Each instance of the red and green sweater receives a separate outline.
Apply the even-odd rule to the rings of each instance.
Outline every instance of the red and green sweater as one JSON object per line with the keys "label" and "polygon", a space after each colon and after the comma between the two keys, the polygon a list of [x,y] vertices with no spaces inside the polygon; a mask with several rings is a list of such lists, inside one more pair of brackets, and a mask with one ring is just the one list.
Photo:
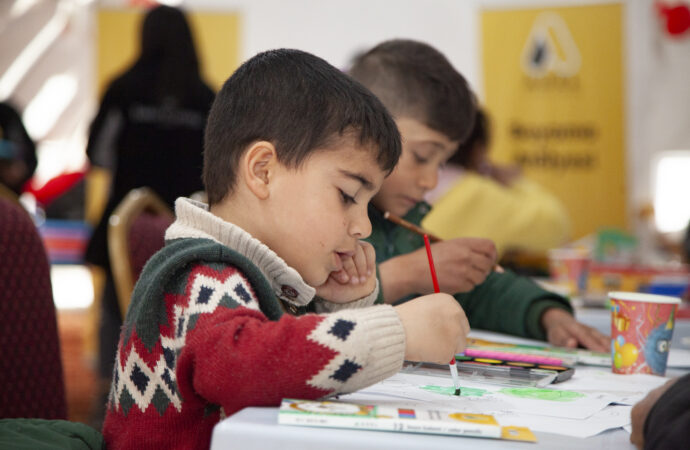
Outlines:
{"label": "red and green sweater", "polygon": [[[177,221],[166,231],[166,246],[148,262],[135,288],[120,338],[103,432],[109,449],[208,448],[213,427],[221,418],[248,406],[277,406],[284,397],[315,399],[337,393],[351,392],[385,379],[399,370],[404,358],[404,331],[396,311],[391,306],[373,305],[378,289],[364,299],[341,305],[314,298],[315,290],[270,249],[241,229],[209,213],[204,205],[187,199],[178,199],[176,206]],[[284,314],[283,304],[290,311],[300,315]]]}

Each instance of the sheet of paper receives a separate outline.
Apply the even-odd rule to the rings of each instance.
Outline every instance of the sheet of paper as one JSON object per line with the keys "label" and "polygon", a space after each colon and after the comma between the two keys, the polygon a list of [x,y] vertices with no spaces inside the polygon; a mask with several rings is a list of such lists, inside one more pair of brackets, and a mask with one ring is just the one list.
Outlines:
{"label": "sheet of paper", "polygon": [[594,367],[586,367],[578,366],[572,378],[566,382],[553,385],[553,389],[567,389],[585,393],[595,394],[604,392],[609,394],[615,403],[626,405],[632,405],[646,396],[649,391],[665,383],[668,378],[653,375],[643,374],[624,375],[614,374],[610,370]]}
{"label": "sheet of paper", "polygon": [[571,419],[556,417],[548,417],[525,414],[497,414],[493,417],[502,425],[508,424],[512,425],[528,427],[533,431],[545,432],[581,438],[585,438],[593,436],[607,430],[626,426],[630,424],[630,416],[631,406],[617,405],[611,405],[585,419]]}
{"label": "sheet of paper", "polygon": [[445,377],[413,374],[409,373],[399,373],[370,387],[349,395],[340,397],[345,400],[356,402],[374,402],[379,405],[383,401],[415,407],[427,407],[431,404],[438,408],[449,409],[458,411],[488,414],[528,414],[539,416],[557,417],[575,419],[586,419],[618,399],[605,392],[582,392],[565,388],[555,389],[551,388],[545,389],[529,387],[505,387],[462,380],[461,385],[462,393],[460,397],[453,395],[454,388],[450,376]]}

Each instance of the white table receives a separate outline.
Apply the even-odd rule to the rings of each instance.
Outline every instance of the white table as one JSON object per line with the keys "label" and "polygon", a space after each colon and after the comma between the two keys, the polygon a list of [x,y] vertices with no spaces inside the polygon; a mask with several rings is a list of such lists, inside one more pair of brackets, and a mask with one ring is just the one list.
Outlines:
{"label": "white table", "polygon": [[[539,442],[532,444],[501,440],[376,431],[301,427],[295,426],[277,425],[278,408],[264,408],[252,407],[244,409],[219,423],[214,429],[211,450],[249,449],[308,450],[312,449],[347,450],[420,449],[424,448],[436,450],[466,448],[497,449],[583,449],[635,449],[629,441],[629,434],[622,429],[610,430],[595,436],[584,439],[539,432],[535,432]],[[610,333],[610,311],[602,309],[595,310],[578,310],[576,314],[579,320],[598,329],[606,334]],[[673,337],[672,348],[690,348],[690,320],[678,321]],[[681,375],[685,370],[671,370],[668,375]]]}
{"label": "white table", "polygon": [[467,448],[492,449],[517,449],[521,450],[542,449],[580,449],[584,450],[601,449],[631,450],[636,448],[629,443],[629,434],[621,429],[608,431],[587,439],[580,439],[545,433],[535,433],[538,439],[536,444],[489,439],[467,438],[450,436],[357,430],[302,427],[277,424],[278,408],[264,408],[253,407],[246,408],[215,426],[210,450],[232,450],[241,449],[264,450],[274,449],[285,450],[342,450],[427,449],[438,450]]}

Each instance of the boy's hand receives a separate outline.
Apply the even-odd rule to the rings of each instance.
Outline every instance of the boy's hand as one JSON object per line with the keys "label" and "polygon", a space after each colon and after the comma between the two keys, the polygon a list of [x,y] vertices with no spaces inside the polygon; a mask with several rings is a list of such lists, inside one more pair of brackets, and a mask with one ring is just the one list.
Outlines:
{"label": "boy's hand", "polygon": [[[434,262],[441,291],[451,293],[467,292],[483,282],[492,270],[496,263],[497,255],[495,244],[490,239],[476,238],[459,238],[438,242],[431,245]],[[422,247],[414,253],[421,271],[417,278],[424,281],[424,289],[417,292],[433,292],[433,285],[429,272],[426,250]]]}
{"label": "boy's hand", "polygon": [[464,351],[466,344],[466,339],[470,329],[468,321],[463,310],[454,298],[448,294],[440,293],[416,298],[395,307],[405,329],[405,359],[412,361],[424,361],[442,364],[447,364],[455,354]]}
{"label": "boy's hand", "polygon": [[546,332],[548,342],[554,345],[558,346],[574,348],[581,345],[590,350],[602,352],[608,352],[610,349],[610,337],[604,335],[595,329],[578,322],[569,312],[559,308],[549,308],[542,314],[541,323]]}
{"label": "boy's hand", "polygon": [[662,385],[650,391],[645,398],[633,406],[631,413],[631,418],[632,432],[630,438],[631,443],[638,447],[641,450],[644,446],[644,436],[643,432],[645,422],[650,411],[659,398],[676,382],[677,378],[673,378]]}
{"label": "boy's hand", "polygon": [[322,298],[335,303],[346,303],[363,298],[371,294],[375,287],[376,283],[376,278],[375,263],[376,259],[374,247],[366,241],[359,241],[354,254],[350,256],[342,256],[343,269],[332,273],[323,285],[316,287],[316,294]]}

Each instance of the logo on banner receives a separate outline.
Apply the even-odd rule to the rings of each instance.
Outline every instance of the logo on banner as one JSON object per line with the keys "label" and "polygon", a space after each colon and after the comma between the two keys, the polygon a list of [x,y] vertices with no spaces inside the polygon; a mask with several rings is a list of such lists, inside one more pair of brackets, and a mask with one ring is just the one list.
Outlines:
{"label": "logo on banner", "polygon": [[535,20],[522,52],[521,65],[524,72],[529,76],[536,79],[544,78],[548,75],[554,75],[558,77],[567,78],[573,77],[578,74],[581,66],[581,55],[569,29],[563,18],[555,12],[543,12],[537,16]]}

